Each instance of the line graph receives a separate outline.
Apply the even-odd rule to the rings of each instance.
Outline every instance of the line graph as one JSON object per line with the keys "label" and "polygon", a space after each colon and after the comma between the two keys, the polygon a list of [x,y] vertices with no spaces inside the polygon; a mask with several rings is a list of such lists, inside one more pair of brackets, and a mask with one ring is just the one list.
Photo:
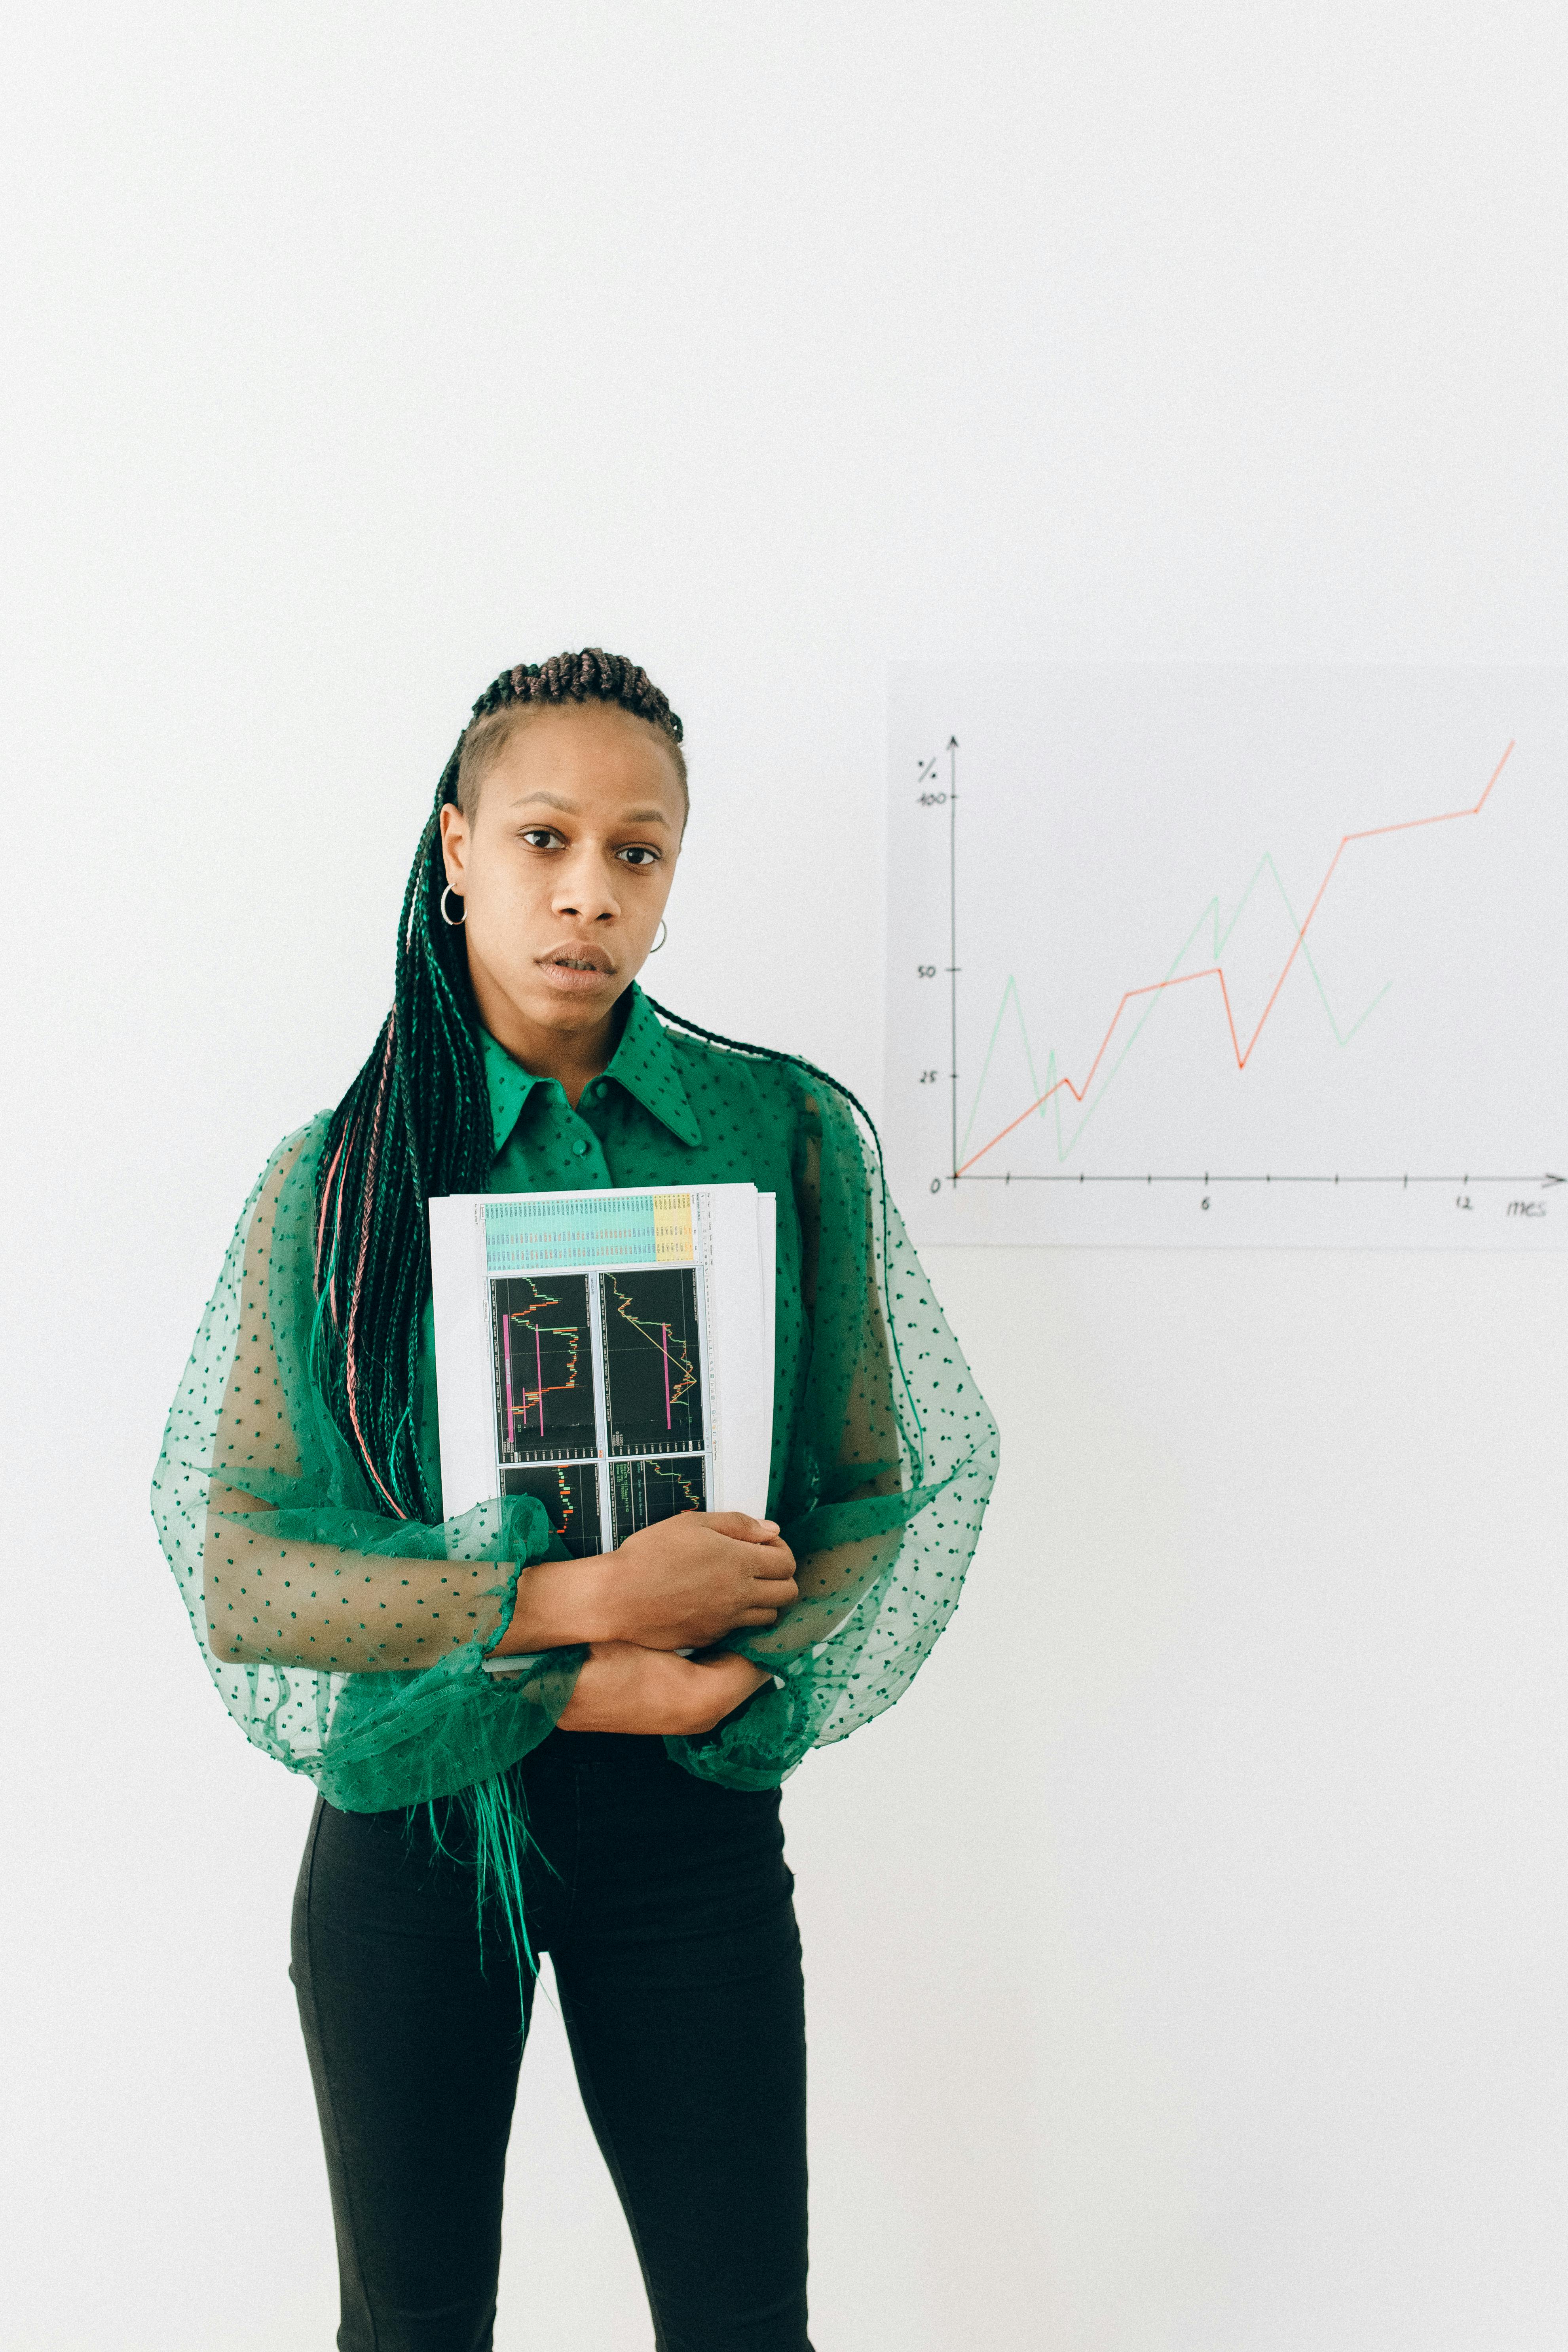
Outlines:
{"label": "line graph", "polygon": [[701,1454],[616,1460],[609,1465],[613,1537],[617,1545],[632,1533],[685,1510],[702,1511],[707,1507],[704,1459]]}
{"label": "line graph", "polygon": [[[1552,913],[1568,874],[1561,784],[1568,766],[1568,681],[1552,672],[1026,669],[895,672],[890,785],[887,1133],[917,1238],[1450,1241],[1544,1239],[1568,1138],[1542,1125],[1568,1068],[1546,1008],[1563,984]],[[1249,833],[1252,851],[1234,898],[1222,880]]]}
{"label": "line graph", "polygon": [[[965,1175],[993,1149],[1062,1087],[1082,1105],[1125,1011],[1137,999],[1197,981],[1215,980],[1218,984],[1237,1071],[1245,1070],[1298,956],[1303,952],[1306,935],[1346,847],[1357,841],[1390,835],[1480,814],[1515,746],[1511,739],[1474,805],[1343,833],[1303,922],[1300,924],[1283,966],[1245,1047],[1241,1045],[1223,966],[1217,961],[1194,973],[1168,973],[1163,979],[1124,991],[1081,1087],[1065,1075],[1048,1086],[1013,1120],[962,1162],[955,1144],[952,1173],[954,1181]],[[954,942],[952,1052],[956,1101],[956,946]],[[957,800],[956,782],[951,797],[955,823]],[[1263,861],[1279,877],[1271,855]]]}

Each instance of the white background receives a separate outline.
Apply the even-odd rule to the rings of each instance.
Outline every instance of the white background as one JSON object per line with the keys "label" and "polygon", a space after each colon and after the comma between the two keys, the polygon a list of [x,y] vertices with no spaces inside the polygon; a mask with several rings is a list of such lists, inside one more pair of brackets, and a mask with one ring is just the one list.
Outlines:
{"label": "white background", "polygon": [[[6,589],[0,718],[13,839],[5,940],[9,1936],[5,2343],[22,2352],[300,2352],[331,2340],[334,2262],[315,2123],[285,1974],[287,1907],[310,1795],[243,1746],[213,1699],[144,1509],[164,1411],[243,1194],[273,1142],[344,1087],[386,1005],[398,894],[436,778],[472,698],[504,662],[597,641],[643,659],[688,719],[695,814],[658,984],[697,1019],[817,1055],[873,1093],[879,1082],[885,667],[891,658],[1549,663],[1565,658],[1563,17],[1555,5],[1286,5],[321,6],[36,9],[10,24],[4,105]],[[785,1811],[809,1955],[818,2352],[1554,2352],[1564,2336],[1563,1418],[1568,1264],[1552,1256],[999,1251],[943,1254],[934,1274],[1004,1427],[1006,1467],[963,1609],[905,1703],[790,1783]],[[632,2262],[545,2012],[526,2071],[510,2188],[501,2346],[606,2352],[647,2345]]]}

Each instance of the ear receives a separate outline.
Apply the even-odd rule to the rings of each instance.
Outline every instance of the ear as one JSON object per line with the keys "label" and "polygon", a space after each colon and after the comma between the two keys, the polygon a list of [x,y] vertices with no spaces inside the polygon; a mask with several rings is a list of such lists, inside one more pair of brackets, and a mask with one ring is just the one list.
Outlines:
{"label": "ear", "polygon": [[456,895],[464,896],[464,878],[467,856],[471,836],[468,820],[455,804],[445,803],[439,813],[441,847],[447,881]]}

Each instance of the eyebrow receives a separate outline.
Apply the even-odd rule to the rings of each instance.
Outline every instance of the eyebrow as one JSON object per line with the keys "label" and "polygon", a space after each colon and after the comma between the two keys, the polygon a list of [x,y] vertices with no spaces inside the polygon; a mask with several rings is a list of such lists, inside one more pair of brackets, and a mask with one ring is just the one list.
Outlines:
{"label": "eyebrow", "polygon": [[[532,803],[540,803],[569,814],[580,814],[580,805],[543,790],[539,789],[520,796],[508,805],[515,811]],[[658,824],[669,829],[669,819],[656,807],[628,811],[618,822],[625,824]]]}

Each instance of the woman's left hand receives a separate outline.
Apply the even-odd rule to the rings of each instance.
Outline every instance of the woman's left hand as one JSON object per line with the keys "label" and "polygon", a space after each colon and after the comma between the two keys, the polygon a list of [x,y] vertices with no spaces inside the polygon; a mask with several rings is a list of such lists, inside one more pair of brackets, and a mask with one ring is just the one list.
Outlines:
{"label": "woman's left hand", "polygon": [[691,1736],[710,1730],[771,1676],[765,1671],[733,1653],[721,1652],[703,1659],[692,1659],[622,1642],[593,1643],[556,1727],[568,1731],[595,1731],[637,1735]]}

